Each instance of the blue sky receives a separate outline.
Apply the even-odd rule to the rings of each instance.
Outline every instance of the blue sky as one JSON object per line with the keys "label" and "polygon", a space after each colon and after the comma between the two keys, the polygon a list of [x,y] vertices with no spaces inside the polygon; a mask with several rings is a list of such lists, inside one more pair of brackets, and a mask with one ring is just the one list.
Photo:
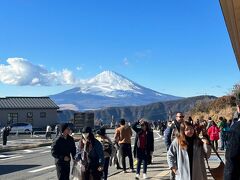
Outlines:
{"label": "blue sky", "polygon": [[220,96],[227,94],[233,85],[239,82],[239,72],[219,3],[218,1],[201,0],[191,1],[184,1],[174,0],[170,1],[150,0],[94,0],[83,1],[71,0],[43,0],[39,1],[29,0],[1,0],[0,7],[0,96],[43,96],[58,93],[76,86],[75,80],[90,78],[105,70],[112,70],[127,77],[141,85],[163,93],[186,97],[206,94]]}

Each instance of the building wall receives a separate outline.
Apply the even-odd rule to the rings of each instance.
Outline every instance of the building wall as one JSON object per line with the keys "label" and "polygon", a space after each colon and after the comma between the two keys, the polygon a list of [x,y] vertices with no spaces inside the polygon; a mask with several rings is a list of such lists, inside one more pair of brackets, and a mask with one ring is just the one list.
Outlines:
{"label": "building wall", "polygon": [[[11,113],[18,113],[18,118],[17,122],[28,122],[32,124],[34,128],[35,127],[46,127],[47,124],[52,125],[57,123],[57,109],[0,109],[0,125],[3,126],[7,125],[8,123],[8,114]],[[46,117],[40,117],[40,113],[42,112],[44,112],[46,113]],[[27,113],[32,113],[32,117],[29,116],[28,118]],[[12,123],[16,123],[16,120],[15,122]]]}

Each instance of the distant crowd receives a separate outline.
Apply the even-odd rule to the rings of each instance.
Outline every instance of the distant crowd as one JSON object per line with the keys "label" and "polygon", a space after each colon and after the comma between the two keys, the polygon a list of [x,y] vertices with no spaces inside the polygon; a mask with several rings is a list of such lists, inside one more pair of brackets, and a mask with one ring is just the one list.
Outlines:
{"label": "distant crowd", "polygon": [[[183,113],[178,112],[173,120],[165,122],[161,121],[151,123],[144,119],[140,119],[131,125],[125,122],[125,119],[121,119],[115,130],[114,138],[110,139],[107,135],[106,130],[103,126],[94,134],[91,127],[84,127],[82,130],[82,135],[76,147],[73,137],[70,134],[70,129],[67,124],[62,124],[59,128],[59,135],[53,142],[51,151],[55,161],[58,179],[63,180],[68,180],[70,177],[70,162],[73,158],[73,166],[71,175],[74,180],[98,180],[102,179],[106,180],[108,177],[108,167],[114,165],[117,169],[122,169],[124,173],[135,173],[135,178],[139,180],[142,165],[142,178],[147,179],[147,173],[148,165],[152,163],[154,148],[154,130],[164,136],[164,140],[167,151],[167,160],[170,171],[170,179],[175,180],[207,180],[205,161],[208,165],[208,159],[213,152],[218,156],[224,168],[224,163],[218,153],[220,151],[226,150],[224,174],[219,174],[226,180],[234,180],[240,179],[240,122],[240,104],[238,104],[236,113],[232,121],[220,116],[217,120],[210,116],[207,120],[194,120],[190,117],[185,117]],[[131,141],[134,131],[135,133],[134,148],[132,149]],[[137,158],[137,165],[135,170],[133,164],[133,157]],[[126,166],[126,156],[129,160],[129,171]],[[220,147],[218,142],[220,139]]]}

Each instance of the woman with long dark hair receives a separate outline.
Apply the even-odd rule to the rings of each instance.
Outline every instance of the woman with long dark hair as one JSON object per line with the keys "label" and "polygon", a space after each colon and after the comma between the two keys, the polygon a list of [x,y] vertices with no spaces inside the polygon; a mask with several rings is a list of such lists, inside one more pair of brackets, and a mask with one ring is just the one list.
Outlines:
{"label": "woman with long dark hair", "polygon": [[211,148],[208,141],[205,139],[201,139],[196,135],[193,124],[190,123],[186,121],[186,122],[182,123],[180,127],[180,134],[175,139],[172,143],[167,153],[167,159],[169,167],[173,172],[175,175],[175,179],[178,180],[207,180],[206,167],[205,168],[204,157],[209,158],[211,152]]}
{"label": "woman with long dark hair", "polygon": [[139,179],[141,166],[141,165],[143,161],[143,179],[146,179],[147,177],[147,172],[148,158],[152,155],[154,148],[154,143],[153,132],[150,130],[148,122],[147,122],[142,119],[141,120],[133,124],[132,128],[136,133],[135,143],[134,148],[134,157],[138,158],[137,159],[137,166],[136,179]]}

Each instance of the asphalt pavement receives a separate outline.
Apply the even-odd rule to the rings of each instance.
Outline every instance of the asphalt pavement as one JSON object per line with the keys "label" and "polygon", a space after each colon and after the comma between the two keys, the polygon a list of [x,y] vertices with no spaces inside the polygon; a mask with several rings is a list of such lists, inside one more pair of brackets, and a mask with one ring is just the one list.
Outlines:
{"label": "asphalt pavement", "polygon": [[[55,167],[53,158],[51,155],[51,147],[49,144],[48,146],[32,148],[30,150],[29,148],[21,150],[4,152],[0,152],[0,180],[7,180],[5,179],[14,180],[57,180]],[[162,136],[158,132],[154,132],[154,144],[155,150],[153,156],[153,164],[148,167],[148,175],[149,179],[160,179],[164,180],[169,179],[169,172],[166,160],[166,151]],[[126,180],[135,179],[135,173],[124,173],[120,170],[118,170],[112,165],[109,169],[109,180],[117,180],[124,179]],[[34,140],[30,139],[16,139],[8,141],[8,147],[13,146],[17,147],[23,144],[28,144],[47,143],[51,144],[52,140],[46,140],[43,138],[39,138]],[[213,154],[209,160],[211,167],[218,166],[218,159]],[[109,136],[112,139],[114,130],[108,130]],[[220,152],[221,156],[224,157],[224,152]],[[134,135],[132,139],[132,145],[134,140]],[[136,167],[136,159],[134,163]],[[125,161],[128,162],[128,160]]]}

